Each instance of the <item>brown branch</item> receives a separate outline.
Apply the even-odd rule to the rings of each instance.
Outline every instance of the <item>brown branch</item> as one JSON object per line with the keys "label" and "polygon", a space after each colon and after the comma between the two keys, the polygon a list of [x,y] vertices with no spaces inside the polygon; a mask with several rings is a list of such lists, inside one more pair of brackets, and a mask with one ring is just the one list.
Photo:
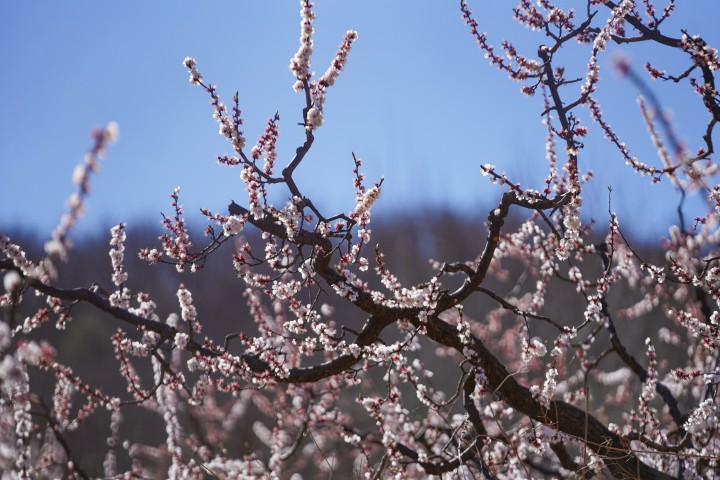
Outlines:
{"label": "brown branch", "polygon": [[496,478],[489,469],[482,457],[481,451],[483,446],[483,440],[489,437],[488,433],[484,426],[480,413],[477,408],[474,401],[473,396],[476,385],[476,381],[475,376],[476,370],[472,369],[469,373],[463,385],[464,396],[463,397],[464,407],[467,413],[470,421],[478,434],[478,439],[477,456],[476,460],[480,465],[485,478],[493,480]]}
{"label": "brown branch", "polygon": [[[652,29],[648,27],[639,19],[633,15],[628,14],[624,17],[627,22],[646,37],[659,43],[668,46],[677,48],[680,44],[680,39],[668,37],[662,34],[657,30]],[[613,10],[617,8],[617,4],[610,0],[603,2],[609,9]]]}
{"label": "brown branch", "polygon": [[479,447],[477,439],[472,442],[463,450],[457,453],[452,459],[438,462],[423,461],[419,461],[419,456],[418,452],[399,442],[395,443],[394,447],[401,453],[412,460],[423,468],[427,474],[434,475],[440,475],[454,471],[476,455],[476,449]]}
{"label": "brown branch", "polygon": [[507,370],[504,364],[490,352],[480,339],[472,336],[468,345],[463,344],[455,327],[434,316],[427,324],[428,337],[444,345],[451,347],[460,352],[469,347],[474,353],[487,378],[488,385],[499,398],[515,409],[531,418],[544,424],[551,428],[579,439],[587,439],[586,445],[603,459],[614,475],[621,478],[670,479],[671,477],[641,462],[624,444],[621,438],[606,427],[594,416],[564,401],[552,400],[549,408],[545,408],[534,399],[529,389],[519,384]]}
{"label": "brown branch", "polygon": [[64,436],[59,423],[52,415],[49,408],[42,399],[37,398],[37,402],[42,409],[42,415],[45,419],[55,438],[62,448],[67,459],[68,468],[80,478],[89,480],[90,476],[81,468],[76,456],[73,454],[69,444]]}
{"label": "brown branch", "polygon": [[575,462],[573,458],[568,452],[564,444],[560,443],[551,443],[550,447],[556,455],[561,464],[564,469],[572,471],[579,471],[582,467]]}
{"label": "brown branch", "polygon": [[546,210],[560,207],[568,203],[571,198],[568,194],[558,196],[553,199],[545,198],[529,199],[520,197],[515,192],[505,192],[502,197],[497,209],[492,210],[488,216],[488,232],[486,240],[486,245],[476,268],[472,273],[455,292],[443,295],[438,301],[437,311],[444,311],[461,303],[473,293],[484,280],[500,240],[500,233],[505,220],[509,212],[510,206],[514,205],[533,210]]}
{"label": "brown branch", "polygon": [[543,316],[520,310],[515,306],[495,293],[483,287],[478,287],[477,291],[484,293],[492,298],[499,303],[504,309],[512,311],[515,314],[522,317],[535,319],[543,321],[552,325],[560,331],[564,331],[565,328],[550,318],[545,316]]}
{"label": "brown branch", "polygon": [[[647,371],[625,348],[620,339],[612,317],[608,309],[606,300],[602,297],[601,302],[601,313],[607,320],[607,330],[610,335],[611,346],[621,359],[643,383],[649,378]],[[655,390],[661,397],[667,406],[675,424],[680,428],[682,435],[686,433],[683,427],[684,422],[684,417],[679,409],[678,401],[666,385],[658,380],[655,385]],[[608,271],[611,260],[606,248],[598,248],[597,251],[602,260],[604,271]]]}

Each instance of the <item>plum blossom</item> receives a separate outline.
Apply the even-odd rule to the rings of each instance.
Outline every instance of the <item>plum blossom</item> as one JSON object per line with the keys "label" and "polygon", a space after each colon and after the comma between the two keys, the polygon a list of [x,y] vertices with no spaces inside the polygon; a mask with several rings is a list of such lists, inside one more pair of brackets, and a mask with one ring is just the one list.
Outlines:
{"label": "plum blossom", "polygon": [[[257,143],[246,152],[238,93],[229,107],[221,102],[216,87],[204,82],[193,58],[184,59],[192,82],[209,93],[215,121],[235,153],[216,157],[221,164],[238,167],[248,196],[245,208],[232,201],[226,214],[201,209],[208,222],[203,237],[192,235],[176,188],[171,195],[173,213],[163,216],[160,246],[140,250],[139,257],[157,268],[169,262],[183,275],[188,263],[196,281],[224,281],[217,270],[202,269],[224,255],[237,278],[226,285],[236,293],[216,305],[233,310],[237,299],[246,304],[225,323],[198,309],[207,300],[176,272],[164,279],[181,307],[164,304],[163,285],[153,285],[153,295],[128,288],[125,223],[112,227],[109,252],[115,291],[105,291],[102,280],[73,287],[55,261],[71,257],[69,234],[83,212],[91,174],[117,133],[112,124],[92,134],[96,145],[72,174],[77,189],[39,261],[29,259],[36,251],[0,235],[0,266],[6,293],[0,296],[0,471],[15,471],[18,478],[61,477],[84,478],[101,467],[107,478],[300,478],[300,475],[374,478],[479,477],[506,479],[577,475],[716,478],[720,459],[717,349],[720,336],[720,188],[711,140],[720,107],[713,85],[718,53],[697,35],[674,39],[664,22],[674,10],[674,2],[661,11],[648,1],[590,2],[587,9],[562,9],[551,0],[519,0],[512,17],[544,40],[529,57],[507,40],[496,51],[463,1],[460,14],[487,60],[521,85],[522,94],[543,96],[545,172],[531,189],[487,162],[479,171],[502,188],[495,203],[480,207],[485,229],[468,234],[443,219],[444,233],[419,239],[420,250],[436,250],[425,278],[409,281],[402,235],[416,233],[399,222],[389,240],[369,230],[370,214],[384,182],[366,188],[359,158],[353,154],[355,203],[349,210],[313,203],[295,173],[310,155],[314,129],[322,125],[327,89],[336,83],[357,34],[349,30],[329,68],[317,79],[311,69],[314,12],[310,0],[302,0],[300,47],[290,63],[296,90],[305,93],[295,114],[300,143],[279,172],[279,114],[271,115]],[[606,120],[594,93],[601,88],[598,55],[614,41],[621,50],[627,41],[676,50],[690,62],[682,73],[646,68],[651,77],[687,84],[699,95],[710,122],[695,138],[707,142],[693,156],[674,144],[657,101],[646,94],[639,107],[662,165],[657,168],[636,159]],[[670,182],[681,201],[699,192],[702,205],[675,209],[665,234],[651,246],[632,240],[605,199],[590,195],[594,172],[587,170],[595,130],[581,125],[577,112],[584,107],[617,152],[617,157],[653,183]],[[72,313],[88,308],[113,324],[109,352],[125,391],[113,397],[60,362],[83,329],[65,327]],[[99,442],[74,443],[95,411],[106,412],[106,452],[95,466],[84,450]],[[148,429],[162,425],[161,442],[127,436],[123,424],[140,410]],[[586,69],[564,60],[571,43],[593,51]],[[609,222],[600,221],[582,201],[608,209]],[[647,336],[643,357],[632,332]],[[566,163],[558,164],[558,145],[565,147]],[[626,79],[635,79],[628,64],[622,65]]]}
{"label": "plum blossom", "polygon": [[191,57],[186,57],[183,61],[183,65],[190,70],[190,77],[189,82],[194,85],[200,85],[203,79],[202,76],[197,69],[197,64],[195,59]]}
{"label": "plum blossom", "polygon": [[121,223],[111,229],[112,238],[110,242],[111,247],[110,254],[113,271],[112,279],[114,284],[119,287],[125,282],[127,281],[128,273],[123,271],[124,243],[126,236],[124,229],[126,225]]}
{"label": "plum blossom", "polygon": [[223,225],[223,234],[228,237],[236,235],[241,232],[247,220],[246,216],[231,215],[227,219]]}

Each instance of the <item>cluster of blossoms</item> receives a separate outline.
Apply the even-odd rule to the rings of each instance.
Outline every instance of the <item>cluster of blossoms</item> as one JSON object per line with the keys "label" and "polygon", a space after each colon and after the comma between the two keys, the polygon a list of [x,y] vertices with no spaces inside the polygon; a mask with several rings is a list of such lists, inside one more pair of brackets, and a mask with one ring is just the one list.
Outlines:
{"label": "cluster of blossoms", "polygon": [[[489,61],[491,65],[495,65],[498,69],[507,73],[511,79],[518,81],[535,80],[534,84],[521,87],[522,92],[528,95],[533,95],[538,85],[537,81],[542,64],[534,59],[519,54],[512,44],[503,39],[502,46],[506,56],[496,54],[493,46],[489,44],[487,34],[478,30],[479,23],[473,18],[472,13],[467,3],[462,0],[461,9],[465,23],[471,27],[471,31],[480,49],[484,51],[484,55]],[[523,0],[519,8],[515,10],[515,19],[535,29],[542,21],[542,16],[534,7],[530,7],[530,1]],[[509,59],[512,63],[505,61]]]}
{"label": "cluster of blossoms", "polygon": [[[19,245],[12,243],[11,239],[0,232],[0,250],[7,259],[24,275],[30,277],[38,277],[38,266],[28,258],[26,253]],[[12,288],[7,286],[11,283],[17,283],[17,280],[6,280],[5,285],[6,291],[10,291]],[[12,278],[19,278],[19,276],[16,272]]]}
{"label": "cluster of blossoms", "polygon": [[251,155],[253,160],[257,160],[264,155],[265,160],[262,170],[266,175],[271,175],[273,172],[275,161],[277,158],[276,146],[277,138],[279,133],[278,128],[278,123],[280,119],[279,115],[276,112],[275,116],[268,121],[266,128],[259,140],[256,146],[251,149]]}
{"label": "cluster of blossoms", "polygon": [[344,40],[330,66],[323,76],[315,83],[311,83],[310,87],[312,92],[313,106],[308,110],[307,117],[308,128],[315,128],[320,127],[323,123],[323,108],[326,98],[326,89],[334,84],[337,78],[347,62],[347,56],[350,51],[352,44],[357,38],[357,32],[351,30],[346,33]]}
{"label": "cluster of blossoms", "polygon": [[613,14],[602,28],[593,41],[593,45],[592,55],[588,63],[588,70],[586,76],[586,80],[581,90],[583,95],[587,95],[593,92],[595,84],[599,81],[599,67],[597,63],[597,54],[605,51],[613,35],[624,36],[624,31],[625,17],[633,10],[635,5],[634,0],[622,0],[613,10]]}
{"label": "cluster of blossoms", "polygon": [[192,246],[186,222],[183,216],[183,208],[179,201],[180,188],[176,187],[171,195],[172,200],[171,205],[175,210],[173,217],[163,215],[163,219],[162,223],[167,231],[160,238],[162,242],[162,252],[156,249],[143,249],[139,254],[140,258],[144,259],[152,264],[157,263],[162,257],[163,252],[171,261],[174,261],[178,272],[184,271],[186,263],[191,263],[193,269],[196,268],[194,256],[189,252]]}
{"label": "cluster of blossoms", "polygon": [[93,130],[92,135],[94,142],[92,149],[86,154],[82,163],[78,164],[73,172],[72,180],[77,187],[77,191],[71,195],[67,202],[70,211],[61,217],[60,223],[53,231],[50,239],[45,244],[45,251],[50,258],[67,259],[67,250],[71,245],[67,236],[84,213],[84,201],[90,190],[89,180],[91,173],[99,171],[98,159],[103,156],[108,145],[117,141],[119,129],[115,122],[111,122],[103,129]]}
{"label": "cluster of blossoms", "polygon": [[351,215],[352,218],[357,219],[360,224],[364,226],[368,224],[369,222],[370,209],[375,202],[379,197],[381,189],[379,185],[374,185],[373,187],[363,193],[359,193],[356,202],[356,206]]}
{"label": "cluster of blossoms", "polygon": [[202,76],[197,69],[197,64],[195,58],[187,57],[183,60],[183,65],[190,70],[190,84],[202,86],[210,95],[213,108],[213,118],[218,122],[219,128],[219,133],[225,137],[230,141],[237,152],[241,151],[245,145],[246,141],[240,128],[243,122],[240,116],[240,111],[237,107],[237,98],[232,117],[228,117],[227,108],[220,100],[213,85],[204,85]]}
{"label": "cluster of blossoms", "polygon": [[712,71],[720,70],[720,62],[717,49],[707,45],[703,39],[699,36],[691,37],[685,32],[681,38],[681,45],[683,49],[691,55],[694,61],[698,64],[704,65]]}
{"label": "cluster of blossoms", "polygon": [[326,89],[334,84],[340,73],[345,67],[352,44],[357,38],[357,32],[352,30],[347,31],[338,51],[329,68],[317,82],[311,81],[313,74],[310,70],[314,30],[312,25],[315,15],[309,0],[302,0],[301,5],[301,26],[300,45],[298,50],[291,60],[289,68],[297,80],[292,88],[297,92],[306,91],[308,96],[312,100],[312,104],[307,106],[305,114],[306,118],[306,128],[310,130],[320,127],[324,123],[323,110],[326,99]]}
{"label": "cluster of blossoms", "polygon": [[113,271],[112,280],[115,285],[119,287],[127,280],[128,274],[123,271],[123,263],[125,247],[123,246],[126,239],[125,224],[121,223],[111,229],[112,238],[110,242],[111,247],[110,254]]}
{"label": "cluster of blossoms", "polygon": [[314,32],[312,23],[315,18],[315,14],[312,9],[312,5],[309,0],[301,1],[301,23],[300,46],[297,52],[291,60],[290,69],[297,80],[293,87],[298,92],[304,88],[303,82],[309,81],[312,75],[310,71],[311,56],[313,51],[313,41],[312,36]]}

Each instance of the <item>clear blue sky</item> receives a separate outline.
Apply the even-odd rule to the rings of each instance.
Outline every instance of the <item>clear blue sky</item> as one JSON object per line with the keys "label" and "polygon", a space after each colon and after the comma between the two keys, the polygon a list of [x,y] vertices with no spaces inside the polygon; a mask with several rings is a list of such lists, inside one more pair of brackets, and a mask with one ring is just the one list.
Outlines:
{"label": "clear blue sky", "polygon": [[[120,124],[120,141],[110,151],[93,183],[80,233],[125,221],[160,220],[160,211],[170,212],[168,195],[180,185],[188,219],[198,219],[200,206],[223,211],[231,198],[244,203],[246,195],[237,170],[216,165],[215,156],[232,152],[217,131],[206,93],[190,84],[182,61],[185,56],[195,57],[205,80],[217,85],[226,105],[238,89],[250,146],[258,138],[268,117],[280,111],[280,165],[289,161],[303,133],[297,125],[303,98],[293,92],[288,64],[299,43],[299,7],[297,1],[127,1],[119,2],[38,0],[0,2],[0,43],[3,47],[3,74],[0,80],[0,163],[2,167],[0,229],[18,225],[49,233],[64,210],[64,201],[73,190],[70,174],[90,144],[88,130],[112,120]],[[384,175],[387,181],[375,215],[417,208],[448,206],[482,217],[502,191],[480,175],[479,165],[492,162],[528,187],[540,188],[545,173],[544,130],[539,117],[541,99],[523,97],[517,85],[488,65],[462,21],[456,1],[378,1],[348,2],[317,0],[313,68],[319,75],[326,69],[347,29],[359,32],[346,69],[328,95],[324,126],[317,132],[315,146],[297,174],[301,190],[329,213],[352,209],[352,151],[362,158],[369,183]],[[614,207],[623,215],[620,222],[641,232],[665,230],[665,222],[674,218],[674,194],[669,186],[646,187],[647,180],[632,174],[591,124],[592,134],[581,157],[582,169],[592,168],[598,176],[584,195],[587,212],[605,221],[608,185],[614,186]],[[613,73],[610,63],[616,49],[612,48],[600,59],[602,81],[598,91],[607,117],[640,160],[659,166],[635,105],[636,89]],[[544,38],[517,25],[512,19],[512,2],[475,1],[470,3],[482,28],[497,47],[504,37],[513,41],[531,57]],[[685,87],[668,89],[655,83],[659,93],[672,92],[665,102],[680,125],[679,134],[695,150],[707,118],[699,100]],[[720,44],[716,21],[720,13],[716,0],[679,2],[677,20],[668,24],[665,33],[678,37],[680,26],[701,34],[714,45]],[[679,73],[685,57],[663,55],[652,57],[659,66]],[[578,68],[586,63],[590,52],[567,49],[567,58]],[[629,54],[639,67],[647,58],[647,48],[631,45]],[[279,191],[275,203],[284,203],[285,191]]]}

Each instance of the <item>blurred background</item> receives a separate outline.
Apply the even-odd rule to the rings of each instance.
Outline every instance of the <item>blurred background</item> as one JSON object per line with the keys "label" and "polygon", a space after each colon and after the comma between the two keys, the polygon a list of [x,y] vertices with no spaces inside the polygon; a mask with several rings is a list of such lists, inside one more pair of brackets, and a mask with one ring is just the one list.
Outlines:
{"label": "blurred background", "polygon": [[[217,166],[215,158],[232,150],[218,133],[206,92],[190,84],[182,59],[195,56],[206,81],[214,84],[226,105],[238,90],[249,147],[258,139],[269,116],[280,112],[279,166],[286,165],[300,141],[302,96],[293,92],[288,62],[299,46],[299,2],[98,2],[2,2],[0,6],[0,41],[4,47],[0,95],[0,162],[3,180],[0,192],[0,229],[21,228],[47,236],[65,208],[63,202],[73,190],[70,174],[91,143],[87,132],[112,120],[119,123],[121,136],[104,161],[76,236],[122,222],[159,221],[161,211],[169,211],[169,194],[178,185],[189,222],[200,218],[199,207],[223,212],[231,198],[243,204],[246,197],[237,169]],[[362,157],[369,184],[385,175],[385,187],[375,212],[386,217],[447,208],[467,217],[484,216],[503,191],[481,176],[479,165],[492,162],[526,188],[541,188],[546,169],[541,97],[525,97],[516,84],[488,64],[463,22],[457,2],[338,2],[316,1],[314,72],[323,74],[348,28],[360,32],[344,72],[328,93],[324,126],[317,132],[315,145],[297,175],[301,190],[329,214],[353,209],[351,151]],[[667,222],[675,220],[676,193],[669,184],[653,185],[629,169],[592,124],[580,166],[597,174],[584,193],[585,219],[607,220],[607,186],[613,186],[613,207],[631,232],[648,238],[667,231]],[[636,157],[650,165],[660,165],[636,107],[637,88],[613,71],[618,49],[613,45],[600,58],[601,80],[597,93],[607,118]],[[499,51],[502,39],[510,39],[523,54],[533,57],[544,35],[523,28],[512,19],[514,2],[469,2],[479,24]],[[700,147],[707,116],[699,98],[687,86],[667,85],[649,81],[691,152]],[[717,7],[713,0],[698,0],[681,6],[664,27],[665,34],[679,38],[681,27],[702,35],[710,44],[720,44],[712,13]],[[689,65],[683,54],[632,44],[622,50],[638,71],[647,60],[677,75]],[[581,77],[590,54],[587,48],[569,47],[557,59],[568,64],[567,78]],[[700,195],[688,202],[688,218],[703,201]],[[284,204],[288,193],[279,188],[273,193],[276,204]]]}

